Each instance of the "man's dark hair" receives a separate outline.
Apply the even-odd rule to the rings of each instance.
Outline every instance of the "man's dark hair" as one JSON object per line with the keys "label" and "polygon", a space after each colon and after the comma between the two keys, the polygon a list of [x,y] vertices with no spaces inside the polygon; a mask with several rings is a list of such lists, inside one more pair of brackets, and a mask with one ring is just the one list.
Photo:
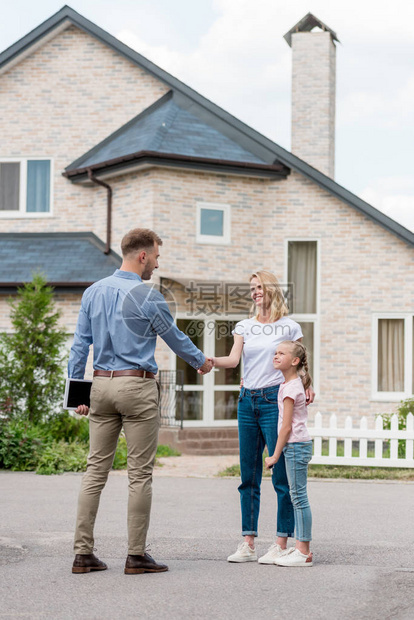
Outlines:
{"label": "man's dark hair", "polygon": [[121,249],[123,257],[140,250],[148,250],[154,247],[154,244],[162,245],[162,240],[155,232],[149,229],[136,228],[128,232],[123,238],[121,242]]}

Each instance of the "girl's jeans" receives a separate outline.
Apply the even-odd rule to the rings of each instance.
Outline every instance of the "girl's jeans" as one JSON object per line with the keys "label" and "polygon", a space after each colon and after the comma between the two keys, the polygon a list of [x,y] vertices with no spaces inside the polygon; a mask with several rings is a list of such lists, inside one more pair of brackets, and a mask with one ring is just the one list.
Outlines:
{"label": "girl's jeans", "polygon": [[308,464],[312,457],[312,441],[298,442],[287,443],[283,450],[285,459],[286,469],[294,511],[296,534],[296,540],[306,542],[311,541],[312,516],[307,494],[307,482]]}
{"label": "girl's jeans", "polygon": [[[278,405],[277,401],[279,386],[272,386],[267,388],[252,390],[242,387],[238,404],[238,420],[240,455],[241,483],[238,489],[240,493],[242,520],[242,535],[258,536],[258,519],[260,507],[260,488],[263,468],[262,455],[266,444],[270,455],[274,452],[277,439],[278,413]],[[278,498],[277,527],[276,536],[286,537],[294,535],[294,514],[289,489],[283,453],[277,463],[272,469],[272,482]]]}

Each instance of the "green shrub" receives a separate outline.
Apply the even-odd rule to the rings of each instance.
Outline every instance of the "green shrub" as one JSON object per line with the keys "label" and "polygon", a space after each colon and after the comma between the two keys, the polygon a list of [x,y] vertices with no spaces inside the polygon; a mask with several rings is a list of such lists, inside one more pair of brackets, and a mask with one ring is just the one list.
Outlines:
{"label": "green shrub", "polygon": [[55,309],[52,287],[47,286],[45,278],[40,275],[34,275],[32,282],[26,283],[18,289],[16,298],[9,300],[11,308],[10,315],[13,328],[13,333],[0,332],[0,411],[10,416],[29,421],[33,424],[42,423],[47,415],[58,411],[64,387],[64,376],[63,363],[66,357],[65,344],[67,337],[65,331],[59,328],[60,311]]}
{"label": "green shrub", "polygon": [[55,442],[45,447],[39,459],[35,473],[48,475],[53,474],[57,474],[65,472],[73,472],[84,471],[86,468],[86,463],[88,452],[88,448],[84,444],[80,444],[76,442],[68,443],[62,442]]}
{"label": "green shrub", "polygon": [[3,418],[0,423],[0,468],[9,469],[16,471],[27,471],[34,470],[38,460],[38,455],[42,452],[43,442],[38,428],[22,421],[11,421]]}
{"label": "green shrub", "polygon": [[[398,430],[406,430],[407,426],[407,416],[410,412],[414,414],[414,398],[410,398],[400,402],[400,404],[396,412],[398,416]],[[398,442],[398,458],[405,458],[406,450],[406,444],[405,440],[400,439]],[[391,419],[394,414],[382,414],[383,422],[383,428],[387,430],[391,430]]]}
{"label": "green shrub", "polygon": [[117,448],[112,468],[115,470],[121,470],[127,468],[127,446],[125,437],[122,434],[119,439]]}
{"label": "green shrub", "polygon": [[76,441],[83,443],[88,444],[89,440],[89,423],[87,418],[83,417],[75,417],[65,410],[55,415],[50,416],[46,422],[42,427],[44,430],[44,435],[54,441],[64,441],[69,442]]}
{"label": "green shrub", "polygon": [[159,457],[180,456],[181,454],[179,451],[167,445],[166,445],[161,444],[157,446],[157,451],[156,456]]}

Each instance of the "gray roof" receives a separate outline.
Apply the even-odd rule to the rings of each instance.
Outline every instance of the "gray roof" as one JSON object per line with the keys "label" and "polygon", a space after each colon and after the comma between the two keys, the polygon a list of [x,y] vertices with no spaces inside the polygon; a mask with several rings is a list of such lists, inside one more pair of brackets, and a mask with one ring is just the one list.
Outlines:
{"label": "gray roof", "polygon": [[121,264],[122,260],[117,254],[111,251],[109,255],[104,254],[105,245],[91,232],[84,233],[0,233],[0,288],[13,288],[25,282],[31,281],[34,273],[42,273],[49,284],[61,288],[84,288],[98,280],[112,274]]}
{"label": "gray roof", "polygon": [[118,159],[135,153],[146,152],[181,155],[197,158],[205,158],[215,160],[261,164],[267,165],[266,161],[222,133],[216,128],[197,115],[197,105],[170,91],[167,94],[66,168],[67,172],[77,169],[87,168],[101,163]]}
{"label": "gray roof", "polygon": [[405,228],[352,193],[321,172],[242,122],[183,83],[69,7],[65,5],[63,8],[27,35],[0,54],[0,70],[16,61],[19,55],[28,53],[29,48],[56,29],[61,28],[68,22],[88,33],[167,85],[176,93],[191,101],[197,109],[197,116],[208,118],[214,128],[236,142],[244,149],[262,159],[270,165],[277,163],[297,171],[340,200],[354,208],[410,245],[414,245],[414,233]]}

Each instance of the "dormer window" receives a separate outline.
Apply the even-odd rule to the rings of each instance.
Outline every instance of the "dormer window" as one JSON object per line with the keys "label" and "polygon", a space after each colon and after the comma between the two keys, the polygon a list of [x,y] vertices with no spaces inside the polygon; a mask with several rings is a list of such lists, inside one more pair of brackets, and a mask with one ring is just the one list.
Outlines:
{"label": "dormer window", "polygon": [[0,163],[0,217],[35,217],[49,214],[51,210],[51,160],[42,158],[31,159],[21,158],[1,158]]}

